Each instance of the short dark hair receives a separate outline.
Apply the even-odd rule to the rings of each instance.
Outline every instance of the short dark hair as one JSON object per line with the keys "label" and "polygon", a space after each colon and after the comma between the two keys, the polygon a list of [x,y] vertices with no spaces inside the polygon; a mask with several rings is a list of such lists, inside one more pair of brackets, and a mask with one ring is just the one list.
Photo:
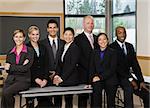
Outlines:
{"label": "short dark hair", "polygon": [[97,35],[97,39],[96,42],[98,42],[98,38],[102,35],[105,35],[108,41],[109,39],[106,33],[100,33]]}
{"label": "short dark hair", "polygon": [[127,35],[125,27],[121,26],[117,26],[115,29],[115,35],[118,36],[117,34],[117,30],[120,28],[124,30],[125,36]]}
{"label": "short dark hair", "polygon": [[50,23],[55,23],[58,28],[58,24],[56,20],[52,19],[50,19],[47,24],[47,28],[48,28]]}
{"label": "short dark hair", "polygon": [[67,31],[71,31],[74,36],[75,34],[74,29],[70,27],[66,27],[68,28],[65,28],[63,34]]}

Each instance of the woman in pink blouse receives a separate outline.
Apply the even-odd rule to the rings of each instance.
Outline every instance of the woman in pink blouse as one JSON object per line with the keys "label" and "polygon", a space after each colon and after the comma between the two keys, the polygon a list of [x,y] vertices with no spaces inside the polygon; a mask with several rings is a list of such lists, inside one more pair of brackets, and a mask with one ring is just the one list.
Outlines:
{"label": "woman in pink blouse", "polygon": [[23,30],[19,29],[13,32],[13,40],[15,44],[14,48],[9,51],[6,58],[6,62],[4,66],[4,68],[8,74],[7,78],[4,83],[2,94],[1,108],[14,108],[14,105],[15,101],[14,96],[19,93],[19,91],[25,90],[29,88],[30,84],[31,77],[30,72],[30,68],[33,62],[33,57],[34,53],[32,49],[32,48],[27,47],[24,43],[26,38],[24,33]]}

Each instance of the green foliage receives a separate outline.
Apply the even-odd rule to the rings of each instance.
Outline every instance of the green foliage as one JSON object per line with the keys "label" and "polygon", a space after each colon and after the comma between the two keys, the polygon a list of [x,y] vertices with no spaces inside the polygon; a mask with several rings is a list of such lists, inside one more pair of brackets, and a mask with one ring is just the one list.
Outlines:
{"label": "green foliage", "polygon": [[83,14],[91,14],[92,7],[90,6],[89,1],[90,0],[84,0],[84,2],[81,6],[80,8],[79,6],[80,13]]}

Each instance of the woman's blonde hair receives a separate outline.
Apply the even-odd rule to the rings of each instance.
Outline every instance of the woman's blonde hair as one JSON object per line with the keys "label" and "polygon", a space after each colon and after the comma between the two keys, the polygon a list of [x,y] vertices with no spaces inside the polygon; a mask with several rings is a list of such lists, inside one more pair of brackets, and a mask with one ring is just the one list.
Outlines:
{"label": "woman's blonde hair", "polygon": [[34,25],[33,25],[29,27],[28,30],[28,34],[32,34],[30,33],[35,30],[40,31],[38,27]]}

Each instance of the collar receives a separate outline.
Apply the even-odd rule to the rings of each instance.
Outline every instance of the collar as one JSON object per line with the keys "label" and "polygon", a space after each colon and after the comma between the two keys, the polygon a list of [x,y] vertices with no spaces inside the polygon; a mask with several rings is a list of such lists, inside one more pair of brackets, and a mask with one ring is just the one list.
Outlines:
{"label": "collar", "polygon": [[92,33],[88,33],[84,31],[85,35],[87,36],[91,35],[92,36],[94,35]]}
{"label": "collar", "polygon": [[[21,52],[27,53],[27,46],[24,44],[22,49]],[[16,53],[16,46],[9,52],[12,53]]]}
{"label": "collar", "polygon": [[120,41],[116,40],[120,47],[122,48],[122,44],[126,45],[125,44],[125,42],[121,43]]}
{"label": "collar", "polygon": [[70,45],[71,45],[73,41],[67,44],[65,44],[64,49],[68,49]]}
{"label": "collar", "polygon": [[55,41],[59,38],[57,36],[54,38],[52,38],[49,34],[48,36],[49,40],[51,41],[55,40]]}

